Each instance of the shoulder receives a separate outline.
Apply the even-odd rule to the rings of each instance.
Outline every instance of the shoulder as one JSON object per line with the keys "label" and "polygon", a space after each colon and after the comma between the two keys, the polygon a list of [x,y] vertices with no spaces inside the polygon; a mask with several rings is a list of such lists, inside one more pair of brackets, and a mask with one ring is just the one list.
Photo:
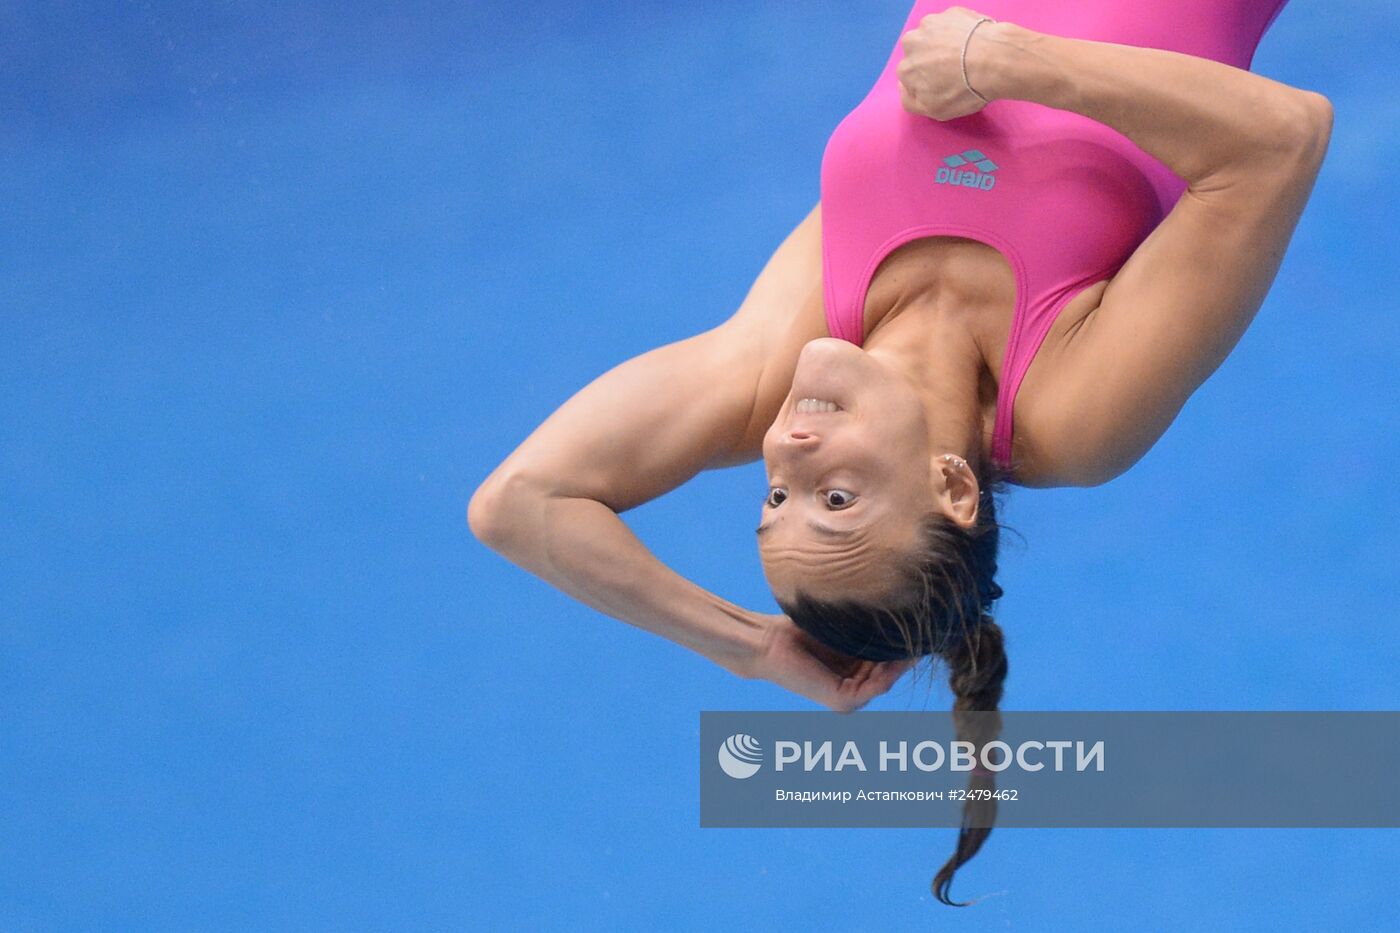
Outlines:
{"label": "shoulder", "polygon": [[720,363],[713,370],[732,389],[746,392],[751,403],[744,415],[742,437],[726,458],[727,463],[747,462],[760,456],[762,439],[790,389],[793,372],[803,345],[814,339],[828,336],[823,289],[820,214],[819,203],[783,240],[759,273],[736,312],[710,334]]}
{"label": "shoulder", "polygon": [[1133,404],[1120,393],[1111,399],[1093,387],[1111,385],[1099,370],[1114,363],[1102,355],[1090,358],[1083,351],[1082,335],[1093,327],[1094,317],[1109,284],[1107,280],[1083,290],[1062,311],[1042,343],[1022,381],[1014,403],[1011,482],[1019,486],[1039,488],[1100,486],[1131,468],[1157,438],[1146,438],[1138,431],[1122,431],[1119,416],[1126,404]]}

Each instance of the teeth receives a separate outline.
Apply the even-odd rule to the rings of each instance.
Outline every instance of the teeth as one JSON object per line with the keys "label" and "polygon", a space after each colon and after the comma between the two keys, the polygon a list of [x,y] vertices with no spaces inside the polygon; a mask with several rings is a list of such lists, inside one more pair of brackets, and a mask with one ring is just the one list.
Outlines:
{"label": "teeth", "polygon": [[825,400],[810,398],[804,398],[797,401],[795,407],[795,411],[799,413],[810,413],[823,412],[827,413],[839,411],[840,407],[833,402]]}

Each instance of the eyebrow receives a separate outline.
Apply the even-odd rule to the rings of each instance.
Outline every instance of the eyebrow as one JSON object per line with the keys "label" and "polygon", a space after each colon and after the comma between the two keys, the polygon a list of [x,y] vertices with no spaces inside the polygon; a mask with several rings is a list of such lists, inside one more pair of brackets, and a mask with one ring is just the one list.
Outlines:
{"label": "eyebrow", "polygon": [[[856,532],[852,529],[843,530],[808,519],[807,525],[824,536],[842,538],[851,536]],[[759,525],[756,529],[756,534],[761,537],[771,529],[773,522],[768,522]]]}

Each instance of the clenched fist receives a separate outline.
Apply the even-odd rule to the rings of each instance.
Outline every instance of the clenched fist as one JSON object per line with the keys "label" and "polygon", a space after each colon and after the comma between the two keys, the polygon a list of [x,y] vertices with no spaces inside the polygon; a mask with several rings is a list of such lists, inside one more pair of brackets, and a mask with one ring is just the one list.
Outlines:
{"label": "clenched fist", "polygon": [[[922,17],[916,29],[904,33],[900,41],[904,54],[897,67],[902,106],[909,112],[944,121],[979,112],[986,102],[970,90],[964,80],[962,68],[962,55],[964,44],[973,28],[984,15],[962,7],[950,7],[943,12]],[[968,78],[980,94],[987,93],[975,83],[977,48],[987,40],[986,33],[996,22],[983,22],[976,30],[968,44],[967,59]]]}

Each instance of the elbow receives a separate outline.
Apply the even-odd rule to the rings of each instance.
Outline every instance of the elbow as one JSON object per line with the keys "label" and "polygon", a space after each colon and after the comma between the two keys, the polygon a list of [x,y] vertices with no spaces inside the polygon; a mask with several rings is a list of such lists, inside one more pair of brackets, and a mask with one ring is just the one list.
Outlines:
{"label": "elbow", "polygon": [[468,525],[473,535],[484,545],[510,560],[542,533],[546,503],[559,492],[557,483],[552,482],[547,475],[520,465],[500,466],[483,482],[470,499],[467,512]]}
{"label": "elbow", "polygon": [[1332,104],[1328,98],[1316,92],[1290,89],[1288,95],[1277,108],[1271,136],[1275,148],[1297,159],[1299,163],[1314,170],[1321,165],[1330,141],[1334,117]]}
{"label": "elbow", "polygon": [[502,474],[499,470],[490,476],[476,489],[468,504],[467,519],[471,533],[485,546],[499,552],[506,548],[518,525],[523,482],[516,474]]}
{"label": "elbow", "polygon": [[468,502],[467,517],[469,528],[474,537],[483,544],[494,549],[503,534],[503,512],[498,491],[492,481],[489,479],[478,487]]}
{"label": "elbow", "polygon": [[1309,91],[1300,91],[1297,96],[1297,115],[1295,119],[1297,130],[1296,144],[1308,163],[1315,166],[1320,165],[1330,142],[1334,118],[1334,112],[1330,100],[1322,94]]}
{"label": "elbow", "polygon": [[1101,486],[1120,476],[1132,464],[1122,462],[1117,458],[1109,456],[1096,457],[1090,456],[1076,457],[1072,462],[1059,464],[1047,473],[1048,480],[1046,485],[1061,487],[1091,488]]}
{"label": "elbow", "polygon": [[1129,467],[1126,465],[1105,462],[1088,466],[1068,475],[1064,484],[1066,486],[1082,488],[1092,488],[1101,486],[1120,476]]}
{"label": "elbow", "polygon": [[1081,417],[1069,420],[1048,436],[1056,438],[1056,443],[1039,452],[1035,458],[1036,472],[1042,479],[1037,485],[1088,488],[1102,486],[1121,475],[1134,465],[1143,451],[1122,433],[1091,429]]}

